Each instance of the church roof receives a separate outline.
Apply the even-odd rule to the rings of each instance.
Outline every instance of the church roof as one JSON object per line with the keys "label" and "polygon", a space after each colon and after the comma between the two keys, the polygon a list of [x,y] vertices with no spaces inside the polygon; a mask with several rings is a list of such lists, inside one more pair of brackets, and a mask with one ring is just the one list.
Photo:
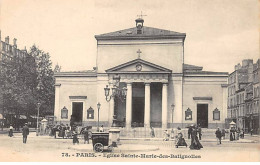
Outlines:
{"label": "church roof", "polygon": [[183,66],[184,72],[186,70],[190,70],[201,71],[203,68],[204,67],[192,65],[188,64],[184,64]]}
{"label": "church roof", "polygon": [[182,33],[168,30],[160,29],[151,27],[143,26],[143,30],[142,34],[137,34],[137,28],[135,27],[127,29],[117,31],[103,34],[98,35],[94,35],[97,40],[104,39],[134,39],[153,38],[180,38],[185,39],[186,35],[186,33]]}
{"label": "church roof", "polygon": [[70,71],[60,72],[56,72],[54,73],[54,77],[96,77],[97,75],[97,74],[96,70],[84,70],[80,71]]}
{"label": "church roof", "polygon": [[192,65],[188,64],[183,64],[183,71],[186,76],[189,75],[220,75],[227,76],[228,74],[228,72],[219,72],[207,71],[203,71],[203,67],[199,66]]}

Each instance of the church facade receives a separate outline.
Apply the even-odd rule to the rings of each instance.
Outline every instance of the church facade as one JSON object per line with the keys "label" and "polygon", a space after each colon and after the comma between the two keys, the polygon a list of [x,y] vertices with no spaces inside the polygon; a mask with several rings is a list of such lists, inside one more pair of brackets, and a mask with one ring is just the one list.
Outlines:
{"label": "church facade", "polygon": [[[224,127],[225,119],[227,116],[227,83],[228,73],[224,72],[218,72],[204,71],[203,67],[186,64],[184,56],[184,45],[186,34],[182,33],[143,26],[144,20],[140,18],[136,20],[136,27],[95,36],[97,44],[96,67],[92,70],[88,71],[70,72],[59,72],[55,73],[55,107],[54,114],[58,123],[68,124],[72,118],[76,124],[84,126],[89,125],[96,127],[99,120],[99,124],[109,128],[114,120],[117,126],[129,128],[134,127],[156,127],[165,129],[179,126],[183,128],[191,124],[198,124],[205,128],[209,128]],[[97,103],[100,103],[100,109],[97,108]],[[117,93],[118,95],[111,95],[111,93]]]}

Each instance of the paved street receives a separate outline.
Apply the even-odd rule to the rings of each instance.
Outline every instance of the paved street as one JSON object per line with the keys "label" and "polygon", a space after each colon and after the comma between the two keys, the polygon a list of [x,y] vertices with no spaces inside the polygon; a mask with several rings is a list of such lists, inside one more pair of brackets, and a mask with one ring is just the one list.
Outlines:
{"label": "paved street", "polygon": [[[158,159],[162,161],[204,161],[208,160],[215,161],[227,161],[231,159],[238,161],[244,161],[245,159],[248,161],[260,161],[259,153],[260,151],[260,147],[259,143],[249,143],[248,141],[242,142],[225,142],[221,145],[217,145],[215,141],[202,140],[201,142],[204,148],[200,150],[191,150],[185,147],[175,148],[173,141],[162,141],[132,140],[121,140],[122,145],[115,149],[113,153],[108,152],[100,153],[93,153],[91,144],[83,144],[82,138],[80,141],[80,145],[72,145],[72,139],[54,139],[53,137],[43,136],[36,137],[32,132],[28,138],[28,144],[22,144],[22,137],[20,133],[15,133],[14,137],[10,138],[5,134],[0,135],[1,146],[0,149],[0,161],[14,161],[18,159],[21,161],[118,161],[123,159],[125,161],[129,160],[148,161],[153,161],[153,159]],[[259,137],[254,137],[246,136],[247,139],[252,140],[259,140]],[[186,156],[187,157],[197,157],[195,158],[180,159]],[[186,141],[189,145],[191,141],[187,140]],[[80,147],[80,150],[76,149]]]}

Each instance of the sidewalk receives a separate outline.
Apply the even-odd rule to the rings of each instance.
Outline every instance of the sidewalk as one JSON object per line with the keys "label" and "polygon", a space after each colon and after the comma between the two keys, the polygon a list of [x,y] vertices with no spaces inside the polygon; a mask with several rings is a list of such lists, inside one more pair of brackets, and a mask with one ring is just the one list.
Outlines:
{"label": "sidewalk", "polygon": [[[0,134],[8,134],[9,132],[9,128],[3,128],[3,132],[1,128],[0,127]],[[13,130],[13,133],[22,133],[22,128],[19,128],[19,131]],[[29,128],[29,131],[32,132],[36,132],[36,129],[34,128]]]}
{"label": "sidewalk", "polygon": [[[113,153],[122,152],[132,152],[149,151],[154,151],[159,150],[159,148],[155,146],[149,145],[140,145],[136,146],[138,145],[126,144],[122,144],[124,145],[118,145],[118,147],[114,147],[113,149]],[[75,145],[70,147],[67,149],[71,149],[83,152],[92,152],[93,150],[93,146],[92,144],[88,144],[82,145],[83,144],[77,145],[77,144]],[[104,149],[105,152],[107,150],[107,146],[105,146]]]}
{"label": "sidewalk", "polygon": [[[131,141],[135,140],[144,141],[163,141],[163,138],[133,138],[121,137],[120,140],[122,141],[127,140],[131,140]],[[227,142],[232,143],[257,143],[256,141],[248,139],[241,139],[234,141],[230,141],[229,139],[225,139],[223,140],[222,141],[222,142],[227,143]],[[203,142],[215,142],[218,140],[216,139],[203,139],[199,141]],[[175,139],[171,139],[168,141],[175,141]],[[184,139],[187,140],[191,140],[189,139]]]}

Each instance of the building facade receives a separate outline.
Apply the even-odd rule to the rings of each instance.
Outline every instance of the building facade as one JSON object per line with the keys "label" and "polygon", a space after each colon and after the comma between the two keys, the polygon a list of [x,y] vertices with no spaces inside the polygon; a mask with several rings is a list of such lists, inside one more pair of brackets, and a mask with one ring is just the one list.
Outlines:
{"label": "building facade", "polygon": [[[1,30],[0,33],[0,71],[2,71],[6,68],[7,68],[9,64],[8,62],[12,60],[14,60],[19,63],[23,63],[23,62],[28,54],[26,48],[23,50],[18,49],[17,44],[17,40],[18,39],[14,38],[12,44],[10,41],[9,36],[5,37],[4,41],[3,39],[2,41],[1,34]],[[3,97],[2,86],[0,86],[0,116],[4,117],[4,113],[5,114],[9,112],[4,108],[3,100]],[[5,110],[6,112],[6,113],[4,112]]]}
{"label": "building facade", "polygon": [[242,65],[238,64],[235,67],[235,71],[230,74],[228,80],[228,117],[226,122],[227,126],[232,120],[236,123],[238,128],[243,128],[248,133],[252,128],[255,133],[259,132],[259,75],[259,59],[254,65],[253,60],[249,59],[242,60]]}
{"label": "building facade", "polygon": [[[79,125],[89,125],[96,126],[98,122],[106,127],[110,127],[114,119],[122,128],[143,127],[147,128],[151,126],[165,129],[179,126],[183,128],[191,124],[198,124],[205,128],[209,128],[224,127],[225,121],[227,114],[227,83],[228,73],[224,72],[217,72],[203,71],[203,67],[185,64],[184,57],[184,42],[187,34],[172,31],[143,26],[144,20],[140,18],[136,20],[136,27],[95,36],[97,43],[96,65],[93,70],[88,71],[70,72],[61,72],[55,73],[56,84],[55,87],[55,109],[54,113],[57,122],[67,124],[72,120]],[[119,89],[127,89],[125,98],[117,97],[110,97],[111,92],[115,90],[115,77],[120,77],[120,81],[116,82]],[[104,89],[109,88],[110,92],[106,98]],[[100,109],[97,108],[98,101],[101,105]]]}

